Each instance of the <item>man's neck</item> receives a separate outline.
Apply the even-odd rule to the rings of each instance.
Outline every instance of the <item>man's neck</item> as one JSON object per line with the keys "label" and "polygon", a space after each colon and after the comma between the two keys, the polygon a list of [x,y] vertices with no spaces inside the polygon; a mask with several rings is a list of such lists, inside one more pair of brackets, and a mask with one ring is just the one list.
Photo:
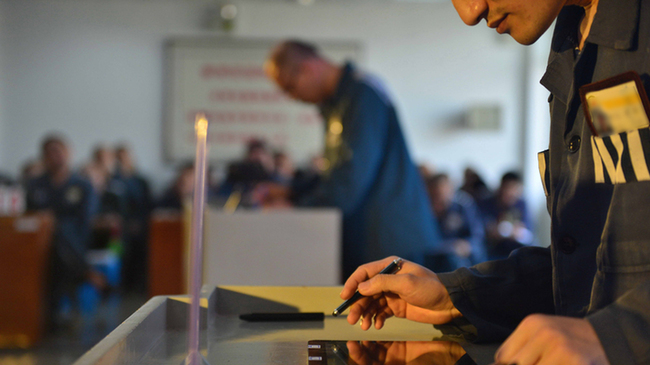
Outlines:
{"label": "man's neck", "polygon": [[326,71],[324,77],[324,100],[327,100],[334,96],[338,88],[341,78],[343,74],[343,66],[339,66],[327,63],[325,66]]}

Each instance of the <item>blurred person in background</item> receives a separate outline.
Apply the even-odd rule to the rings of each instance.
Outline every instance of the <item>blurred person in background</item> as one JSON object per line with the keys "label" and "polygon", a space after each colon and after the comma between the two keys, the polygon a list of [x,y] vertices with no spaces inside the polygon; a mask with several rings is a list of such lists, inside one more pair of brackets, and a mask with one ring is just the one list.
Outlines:
{"label": "blurred person in background", "polygon": [[[119,259],[123,259],[125,247],[124,240],[124,222],[127,206],[127,188],[125,183],[116,173],[117,162],[114,149],[105,144],[97,144],[93,150],[90,162],[85,165],[82,171],[92,182],[99,198],[99,206],[98,213],[93,222],[92,237],[90,248],[94,250],[102,250],[107,249],[113,252]],[[115,285],[120,284],[115,281]]]}
{"label": "blurred person in background", "polygon": [[226,180],[219,189],[219,195],[225,198],[231,196],[232,193],[241,194],[241,201],[244,206],[256,205],[258,199],[252,196],[254,191],[258,186],[258,184],[272,181],[275,168],[273,157],[265,141],[260,139],[252,139],[247,143],[246,152],[243,160],[234,162],[229,165]]}
{"label": "blurred person in background", "polygon": [[520,175],[515,172],[508,172],[502,176],[500,187],[493,196],[483,201],[480,205],[485,225],[488,253],[489,259],[498,259],[505,258],[515,249],[532,244],[533,240],[532,225],[525,200],[523,198],[523,184]]}
{"label": "blurred person in background", "polygon": [[361,72],[351,63],[340,65],[332,63],[321,56],[315,46],[300,41],[290,40],[275,46],[265,65],[265,72],[287,95],[299,101],[319,105],[325,124],[325,142],[323,178],[311,192],[303,194],[297,205],[338,207],[343,212],[343,275],[348,276],[360,263],[394,254],[419,262],[423,261],[425,253],[440,249],[440,240],[422,180],[408,153],[394,106],[380,82],[375,78]]}
{"label": "blurred person in background", "polygon": [[436,175],[436,169],[427,163],[422,163],[418,165],[418,170],[420,174],[425,182],[427,181],[435,175]]}
{"label": "blurred person in background", "polygon": [[181,211],[183,208],[184,201],[191,201],[194,187],[194,167],[193,163],[187,163],[178,168],[177,175],[173,182],[165,191],[156,204],[156,208],[176,210]]}
{"label": "blurred person in background", "polygon": [[272,180],[276,183],[286,186],[290,186],[292,185],[295,173],[295,169],[291,157],[287,153],[280,151],[276,151],[273,156],[274,164],[274,172],[272,176]]}
{"label": "blurred person in background", "polygon": [[486,260],[483,222],[480,217],[477,206],[470,195],[461,190],[455,193],[453,185],[446,174],[437,174],[428,179],[427,186],[433,210],[437,218],[437,222],[444,246],[449,250],[450,254],[448,254],[449,266],[448,270],[454,270],[460,267],[467,267],[477,264]]}
{"label": "blurred person in background", "polygon": [[301,167],[295,170],[293,181],[291,187],[291,201],[301,201],[305,195],[307,195],[317,187],[320,183],[322,172],[328,168],[325,166],[329,164],[319,155],[311,157],[309,165]]}
{"label": "blurred person in background", "polygon": [[63,137],[51,135],[42,140],[41,152],[45,173],[27,183],[27,210],[32,211],[50,211],[55,218],[55,228],[52,242],[51,279],[51,302],[53,319],[58,323],[59,305],[64,297],[73,301],[76,287],[87,280],[102,292],[107,286],[105,276],[91,269],[86,262],[85,255],[90,240],[92,223],[98,208],[98,199],[90,182],[72,171],[70,165],[70,151],[67,143]]}
{"label": "blurred person in background", "polygon": [[149,219],[152,207],[152,198],[148,181],[137,171],[130,148],[125,144],[119,144],[115,150],[117,165],[116,174],[126,187],[126,208],[123,219],[125,248],[123,270],[123,281],[126,290],[144,291],[146,283],[146,269],[149,223]]}
{"label": "blurred person in background", "polygon": [[247,147],[247,152],[244,161],[246,163],[258,165],[268,174],[273,174],[275,168],[274,163],[274,159],[272,154],[267,143],[262,139],[253,139],[248,142]]}
{"label": "blurred person in background", "polygon": [[460,189],[461,190],[472,196],[475,202],[479,203],[488,198],[492,195],[492,193],[486,184],[483,179],[473,168],[467,167],[464,171],[464,179],[462,185]]}
{"label": "blurred person in background", "polygon": [[119,174],[117,174],[117,165],[116,152],[113,148],[102,144],[95,147],[90,165],[95,171],[99,180],[97,186],[100,197],[100,212],[104,214],[114,214],[120,217],[125,215],[127,207],[127,186]]}

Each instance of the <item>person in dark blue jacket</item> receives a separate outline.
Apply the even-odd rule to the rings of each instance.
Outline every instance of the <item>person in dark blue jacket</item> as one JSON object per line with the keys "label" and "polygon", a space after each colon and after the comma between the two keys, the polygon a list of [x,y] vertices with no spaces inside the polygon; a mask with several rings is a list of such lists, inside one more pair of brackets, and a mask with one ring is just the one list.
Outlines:
{"label": "person in dark blue jacket", "polygon": [[316,188],[298,199],[298,205],[339,207],[343,214],[343,274],[348,275],[361,263],[390,254],[395,254],[421,263],[426,253],[438,251],[440,240],[422,180],[408,153],[395,108],[380,81],[357,70],[353,64],[336,65],[321,57],[314,46],[298,41],[285,41],[273,50],[265,67],[268,75],[281,89],[294,99],[319,105],[325,124],[325,166],[324,177]]}
{"label": "person in dark blue jacket", "polygon": [[[407,262],[397,274],[370,279],[394,257],[361,268],[349,279],[342,295],[343,300],[351,297],[356,289],[366,297],[350,308],[349,323],[355,323],[363,315],[363,328],[369,328],[374,314],[375,328],[380,328],[389,316],[394,315],[430,323],[450,325],[465,335],[480,341],[505,341],[495,355],[495,364],[648,364],[650,360],[650,211],[650,118],[644,113],[645,124],[635,123],[636,110],[650,87],[650,0],[452,0],[464,23],[475,25],[483,19],[500,33],[508,33],[521,44],[532,44],[556,21],[547,68],[540,82],[548,89],[551,120],[549,148],[538,155],[539,168],[551,221],[551,248],[523,247],[514,251],[507,259],[491,261],[450,273],[435,274]],[[600,87],[601,95],[626,95],[620,91],[635,90],[625,103],[613,98],[608,100],[610,111],[625,104],[627,110],[611,126],[615,134],[602,135],[589,122],[592,107],[581,94]]]}
{"label": "person in dark blue jacket", "polygon": [[85,254],[89,244],[93,219],[98,209],[98,198],[89,181],[77,174],[72,172],[69,165],[69,147],[63,138],[56,136],[50,136],[45,138],[42,144],[41,151],[46,172],[41,176],[29,181],[26,188],[26,201],[28,211],[50,211],[54,216],[56,221],[52,244],[52,304],[55,309],[59,299],[63,296],[74,297],[74,291],[83,281],[88,280],[100,290],[105,289],[106,283],[104,277],[91,269],[85,260]]}
{"label": "person in dark blue jacket", "polygon": [[509,172],[503,175],[499,189],[491,196],[479,203],[485,226],[488,256],[490,260],[507,258],[511,251],[525,246],[529,246],[533,243],[532,222],[528,210],[526,202],[523,198],[523,182],[521,176],[515,172]]}
{"label": "person in dark blue jacket", "polygon": [[486,261],[485,237],[483,223],[474,200],[470,195],[461,190],[454,193],[454,189],[450,180],[446,174],[436,174],[427,180],[427,187],[432,207],[439,224],[439,230],[443,239],[443,245],[448,252],[444,255],[449,263],[449,270],[454,270],[460,267],[468,267]]}

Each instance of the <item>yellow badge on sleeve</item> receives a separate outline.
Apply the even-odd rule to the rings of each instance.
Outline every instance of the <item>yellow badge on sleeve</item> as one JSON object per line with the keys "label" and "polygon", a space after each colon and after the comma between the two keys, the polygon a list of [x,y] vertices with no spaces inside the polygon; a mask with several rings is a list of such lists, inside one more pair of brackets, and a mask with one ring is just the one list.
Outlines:
{"label": "yellow badge on sleeve", "polygon": [[650,104],[639,75],[635,71],[630,71],[605,80],[586,85],[580,88],[580,94],[584,110],[585,117],[588,122],[592,132],[597,137],[603,137],[636,130],[650,126]]}

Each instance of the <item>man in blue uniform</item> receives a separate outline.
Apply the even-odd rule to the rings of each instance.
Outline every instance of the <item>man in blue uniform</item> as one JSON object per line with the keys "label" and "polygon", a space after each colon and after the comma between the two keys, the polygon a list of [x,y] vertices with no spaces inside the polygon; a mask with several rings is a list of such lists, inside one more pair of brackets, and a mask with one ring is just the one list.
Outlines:
{"label": "man in blue uniform", "polygon": [[443,240],[443,246],[449,252],[445,255],[448,259],[451,270],[461,267],[468,267],[486,261],[485,237],[483,223],[474,200],[470,195],[461,190],[455,192],[449,177],[445,174],[436,174],[427,180],[427,187],[433,210],[437,219],[441,236]]}
{"label": "man in blue uniform", "polygon": [[531,244],[533,240],[532,225],[525,200],[523,198],[523,183],[521,177],[516,172],[509,172],[503,175],[499,189],[490,197],[479,203],[485,227],[488,258],[492,259],[504,259],[515,249]]}
{"label": "man in blue uniform", "polygon": [[324,157],[326,161],[325,176],[313,191],[300,198],[299,205],[339,207],[343,214],[343,273],[347,276],[361,263],[395,253],[421,263],[426,253],[437,251],[439,239],[422,180],[410,158],[399,124],[395,108],[378,80],[357,70],[351,63],[336,65],[321,57],[313,46],[297,41],[288,41],[276,46],[266,65],[267,74],[283,90],[294,99],[319,105],[325,124],[326,136]]}
{"label": "man in blue uniform", "polygon": [[540,82],[550,91],[551,130],[549,150],[540,154],[539,162],[552,221],[552,244],[549,249],[526,247],[515,251],[506,259],[438,275],[408,262],[398,275],[373,277],[389,259],[361,267],[347,282],[341,297],[348,298],[357,287],[364,296],[382,293],[378,300],[364,299],[351,309],[348,321],[355,322],[364,315],[363,327],[368,328],[374,315],[376,328],[380,328],[386,318],[393,315],[436,324],[456,324],[458,329],[484,340],[506,340],[496,355],[497,363],[507,364],[647,364],[650,359],[650,228],[648,210],[650,206],[650,175],[647,164],[650,159],[650,132],[647,126],[620,130],[610,135],[597,135],[588,124],[580,95],[580,87],[604,80],[610,90],[620,84],[614,76],[634,70],[641,76],[639,95],[649,88],[650,0],[452,0],[464,23],[473,25],[485,18],[489,26],[523,44],[534,43],[557,18],[547,71]]}
{"label": "man in blue uniform", "polygon": [[52,304],[56,309],[57,302],[62,296],[66,295],[72,298],[78,285],[87,279],[101,290],[105,285],[105,278],[100,274],[91,270],[85,260],[85,254],[90,238],[92,220],[97,210],[98,200],[89,182],[71,171],[69,164],[69,147],[63,138],[56,136],[49,136],[44,139],[41,149],[42,157],[46,172],[41,176],[28,182],[26,190],[27,196],[27,209],[33,211],[51,211],[56,221],[53,239],[52,266]]}

